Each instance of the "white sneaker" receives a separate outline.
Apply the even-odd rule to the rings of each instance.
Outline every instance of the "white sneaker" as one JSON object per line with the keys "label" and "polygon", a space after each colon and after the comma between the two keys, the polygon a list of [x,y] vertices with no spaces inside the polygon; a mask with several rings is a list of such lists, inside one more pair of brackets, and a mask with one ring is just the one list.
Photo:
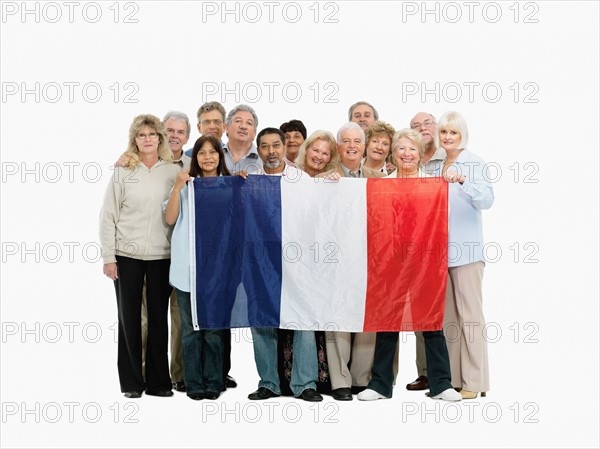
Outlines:
{"label": "white sneaker", "polygon": [[452,388],[448,388],[441,393],[435,396],[431,396],[432,399],[435,399],[447,401],[459,401],[463,400],[461,394]]}
{"label": "white sneaker", "polygon": [[358,400],[363,401],[371,401],[381,399],[389,399],[389,398],[371,389],[365,389],[357,395]]}

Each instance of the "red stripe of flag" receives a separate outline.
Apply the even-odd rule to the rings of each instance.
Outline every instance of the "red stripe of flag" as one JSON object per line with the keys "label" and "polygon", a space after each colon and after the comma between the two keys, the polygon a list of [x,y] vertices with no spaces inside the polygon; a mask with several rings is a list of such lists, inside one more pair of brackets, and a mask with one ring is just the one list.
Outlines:
{"label": "red stripe of flag", "polygon": [[378,179],[367,179],[368,277],[364,331],[392,331],[435,330],[442,329],[448,266],[447,258],[448,236],[448,184],[440,178]]}

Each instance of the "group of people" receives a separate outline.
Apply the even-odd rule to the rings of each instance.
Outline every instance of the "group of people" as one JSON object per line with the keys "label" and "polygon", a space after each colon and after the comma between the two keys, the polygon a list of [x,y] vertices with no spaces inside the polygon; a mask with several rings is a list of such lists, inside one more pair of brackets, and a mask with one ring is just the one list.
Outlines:
{"label": "group of people", "polygon": [[[189,151],[183,151],[192,131],[188,117],[184,113],[170,111],[162,120],[152,115],[138,115],[130,126],[128,148],[118,161],[101,210],[100,227],[104,274],[114,282],[118,309],[118,368],[121,391],[129,398],[138,398],[143,394],[170,397],[173,389],[186,392],[191,399],[217,399],[224,390],[238,385],[229,374],[231,366],[231,330],[194,329],[192,318],[195,313],[190,304],[190,263],[189,200],[186,184],[198,177],[214,179],[204,181],[206,186],[217,185],[220,176],[305,176],[326,178],[333,181],[343,178],[402,178],[441,176],[449,183],[448,241],[460,251],[449,259],[444,328],[455,330],[451,338],[442,331],[417,332],[417,379],[406,386],[408,390],[428,390],[431,398],[452,401],[475,398],[489,391],[487,347],[482,330],[485,324],[481,284],[484,265],[481,211],[493,205],[493,188],[483,175],[484,161],[467,149],[468,131],[464,118],[458,112],[446,112],[437,122],[433,115],[422,111],[414,116],[408,127],[396,131],[390,124],[379,120],[377,109],[363,100],[349,107],[348,122],[341,126],[336,135],[321,129],[309,134],[300,119],[258,131],[258,116],[251,106],[238,105],[227,113],[219,102],[204,103],[197,112],[199,137]],[[252,328],[255,362],[260,379],[257,390],[248,395],[249,400],[262,400],[288,393],[310,402],[323,400],[322,393],[331,394],[335,400],[371,400],[391,398],[397,370],[398,332],[354,333]],[[171,307],[171,370],[168,358],[169,327],[167,317]],[[174,367],[173,361],[182,356],[182,368]],[[221,190],[215,189],[214,201],[218,201]]]}

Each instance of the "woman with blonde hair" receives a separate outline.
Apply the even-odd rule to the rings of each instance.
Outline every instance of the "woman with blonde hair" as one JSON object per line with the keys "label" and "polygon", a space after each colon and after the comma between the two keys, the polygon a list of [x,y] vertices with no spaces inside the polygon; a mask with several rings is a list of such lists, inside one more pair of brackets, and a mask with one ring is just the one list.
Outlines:
{"label": "woman with blonde hair", "polygon": [[339,165],[339,156],[337,150],[337,143],[335,137],[328,131],[322,130],[318,130],[314,132],[305,140],[300,148],[296,161],[297,166],[312,177],[331,170]]}
{"label": "woman with blonde hair", "polygon": [[[429,394],[431,398],[447,401],[460,401],[462,396],[452,388],[450,363],[444,334],[442,330],[422,332],[424,339],[430,390]],[[393,363],[395,349],[398,343],[399,336],[398,332],[377,332],[375,355],[372,370],[372,377],[366,389],[358,395],[358,400],[367,401],[392,398],[393,389]],[[395,133],[392,142],[392,155],[395,165],[399,168],[385,178],[405,179],[418,178],[424,176],[421,170],[421,162],[425,149],[421,133],[411,129],[403,129]]]}
{"label": "woman with blonde hair", "polygon": [[[168,349],[168,335],[167,312],[172,288],[169,284],[170,246],[171,227],[166,223],[161,204],[169,195],[180,168],[172,162],[172,155],[163,123],[154,115],[138,115],[130,126],[127,153],[129,161],[126,167],[116,167],[105,194],[100,220],[100,233],[104,274],[115,283],[118,311],[118,368],[121,390],[127,398],[139,398],[145,389],[146,394],[165,397],[172,395],[167,353]],[[146,283],[148,330],[145,364],[145,381],[142,372],[142,346],[141,313],[144,278]]]}
{"label": "woman with blonde hair", "polygon": [[[302,144],[295,161],[297,166],[311,177],[333,170],[339,163],[339,156],[337,150],[337,143],[334,136],[329,131],[317,130],[310,135]],[[278,329],[278,368],[281,390],[283,395],[293,395],[290,387],[294,350],[293,351],[294,331],[287,329]],[[316,385],[318,393],[331,393],[326,346],[325,331],[317,331],[315,334],[318,370]]]}
{"label": "woman with blonde hair", "polygon": [[440,119],[438,125],[438,136],[439,146],[445,149],[447,155],[440,174],[449,182],[449,241],[448,254],[449,274],[454,296],[447,295],[444,322],[452,372],[452,385],[461,390],[462,399],[475,399],[480,392],[483,397],[489,389],[489,381],[487,343],[484,336],[485,318],[483,313],[482,280],[485,261],[483,255],[482,210],[491,208],[494,200],[493,187],[484,175],[485,163],[480,157],[467,150],[468,138],[468,131],[465,119],[457,112],[447,112]]}

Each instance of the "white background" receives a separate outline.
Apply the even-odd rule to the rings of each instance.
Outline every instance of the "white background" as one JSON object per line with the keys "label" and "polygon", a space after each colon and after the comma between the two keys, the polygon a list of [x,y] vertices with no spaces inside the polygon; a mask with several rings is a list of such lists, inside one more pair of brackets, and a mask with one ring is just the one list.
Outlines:
{"label": "white background", "polygon": [[[598,446],[598,54],[598,2],[475,2],[471,19],[467,3],[376,2],[276,3],[271,21],[267,4],[227,3],[234,12],[221,18],[222,2],[204,4],[214,15],[203,14],[202,2],[62,3],[2,2],[1,58],[2,260],[1,442],[3,447],[282,447],[383,447]],[[470,149],[502,170],[494,174],[496,202],[484,215],[485,239],[503,252],[496,262],[487,263],[484,282],[485,313],[489,323],[491,388],[488,398],[450,406],[426,399],[421,392],[406,392],[404,385],[415,378],[413,334],[404,335],[397,388],[391,401],[338,403],[330,397],[317,406],[287,398],[260,405],[246,400],[258,381],[247,330],[235,332],[232,371],[240,386],[227,392],[216,402],[193,402],[180,393],[169,399],[149,397],[127,402],[119,392],[114,335],[116,308],[113,286],[102,274],[101,262],[95,262],[99,211],[112,164],[125,147],[131,118],[142,112],[162,116],[169,108],[187,112],[194,125],[196,108],[209,99],[222,101],[228,110],[238,103],[249,103],[259,112],[259,130],[295,118],[303,120],[310,132],[320,127],[334,132],[346,121],[348,105],[364,99],[378,107],[381,118],[402,129],[420,109],[439,116],[448,109],[462,112],[470,128]],[[220,91],[208,97],[205,83],[216,83]],[[470,100],[467,83],[480,83]],[[280,83],[269,99],[268,83]],[[420,16],[424,7],[440,13]],[[21,15],[23,6],[40,13]],[[72,99],[66,83],[75,83]],[[254,86],[263,86],[260,100]],[[456,85],[463,87],[458,102]],[[189,147],[199,135],[193,131]]]}

